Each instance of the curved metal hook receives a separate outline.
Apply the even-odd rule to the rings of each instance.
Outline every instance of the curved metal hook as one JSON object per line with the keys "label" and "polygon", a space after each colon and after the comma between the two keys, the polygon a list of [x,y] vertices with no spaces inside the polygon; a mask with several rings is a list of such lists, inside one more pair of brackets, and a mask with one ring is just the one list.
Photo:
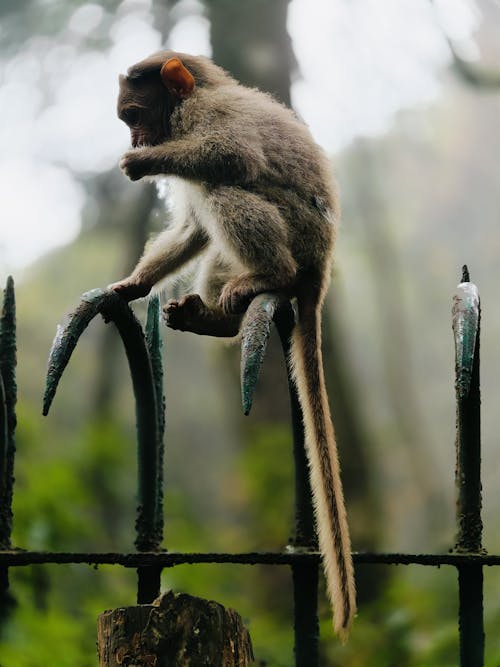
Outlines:
{"label": "curved metal hook", "polygon": [[50,351],[43,407],[43,414],[47,415],[55,395],[59,381],[83,332],[94,317],[100,313],[106,322],[113,321],[118,330],[125,348],[130,370],[135,398],[138,441],[139,481],[139,501],[136,545],[139,550],[147,550],[157,548],[161,540],[160,522],[158,518],[159,479],[158,481],[159,424],[157,400],[151,362],[142,327],[126,302],[113,290],[96,289],[84,294],[80,303],[64,325],[59,325]]}
{"label": "curved metal hook", "polygon": [[112,299],[119,298],[117,294],[113,295],[101,289],[96,289],[82,295],[81,300],[75,311],[69,314],[64,324],[58,324],[56,332],[49,355],[45,390],[43,400],[43,415],[47,416],[53,401],[61,377],[82,334],[94,317],[102,311],[103,306]]}
{"label": "curved metal hook", "polygon": [[293,310],[288,297],[284,293],[262,293],[255,297],[250,304],[245,314],[241,327],[241,358],[240,373],[242,404],[244,415],[249,415],[252,405],[254,392],[269,340],[272,322],[283,316],[287,318],[289,331],[288,336],[293,327],[294,319]]}

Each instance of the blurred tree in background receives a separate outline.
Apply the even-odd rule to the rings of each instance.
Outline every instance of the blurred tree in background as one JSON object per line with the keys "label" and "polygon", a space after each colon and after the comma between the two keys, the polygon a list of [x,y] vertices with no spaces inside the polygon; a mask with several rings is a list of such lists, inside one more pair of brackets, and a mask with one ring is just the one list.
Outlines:
{"label": "blurred tree in background", "polygon": [[[440,551],[453,545],[453,404],[450,299],[462,263],[467,260],[487,306],[482,358],[494,360],[500,317],[494,310],[500,254],[498,189],[500,140],[498,130],[499,96],[495,86],[500,12],[491,1],[473,4],[483,19],[475,36],[483,60],[471,61],[445,32],[441,38],[449,56],[436,74],[440,90],[433,104],[401,110],[384,129],[348,144],[334,158],[342,195],[343,215],[334,279],[325,317],[325,361],[356,549]],[[55,325],[85,291],[124,276],[135,263],[148,236],[161,228],[168,213],[154,186],[128,183],[115,166],[120,152],[100,167],[76,164],[77,155],[56,152],[62,134],[55,125],[45,141],[57,167],[69,170],[82,197],[80,234],[71,244],[53,250],[22,273],[18,288],[20,406],[16,471],[14,542],[19,547],[51,550],[131,550],[135,515],[136,462],[132,400],[124,356],[112,329],[96,322],[86,334],[66,374],[50,419],[39,416],[45,363]],[[271,345],[251,418],[240,417],[238,390],[238,350],[222,348],[214,342],[171,331],[165,332],[167,420],[166,445],[165,547],[174,550],[227,550],[280,549],[287,543],[293,523],[292,466],[285,377],[276,341]],[[239,2],[220,0],[165,2],[130,0],[85,3],[66,0],[3,0],[0,6],[0,96],[7,114],[1,79],[14,71],[21,73],[8,95],[23,94],[22,81],[37,81],[36,113],[43,118],[53,107],[74,70],[80,67],[98,76],[104,62],[120,49],[130,51],[125,67],[146,54],[133,55],[139,29],[150,31],[155,47],[178,45],[189,26],[207,28],[213,59],[246,84],[258,86],[290,105],[292,83],[315,72],[299,70],[300,55],[288,32],[289,0]],[[321,598],[323,664],[350,666],[446,667],[457,664],[456,587],[454,571],[363,567],[357,575],[361,608],[348,646],[341,647],[331,634],[328,604]],[[135,602],[135,573],[116,568],[39,566],[12,572],[12,589],[19,604],[0,637],[0,665],[26,667],[50,664],[84,667],[95,664],[95,619],[102,610]],[[165,571],[162,586],[212,598],[236,608],[248,621],[258,659],[276,667],[292,664],[291,585],[286,567],[184,566]],[[500,397],[493,362],[484,371],[485,542],[492,552],[500,546],[494,517],[498,500],[495,410],[487,410]],[[85,105],[67,130],[68,138],[81,132],[90,148],[99,140],[100,118],[92,123]],[[498,573],[486,572],[487,631],[499,623]],[[487,665],[500,663],[500,638],[488,632]],[[345,91],[337,90],[335,100],[317,97],[315,105],[342,106]],[[327,76],[351,64],[327,62]],[[329,33],[333,26],[317,22],[316,33]],[[38,62],[44,74],[31,75]],[[318,70],[326,57],[317,52]],[[20,193],[19,208],[29,210]],[[143,316],[143,303],[133,307]]]}

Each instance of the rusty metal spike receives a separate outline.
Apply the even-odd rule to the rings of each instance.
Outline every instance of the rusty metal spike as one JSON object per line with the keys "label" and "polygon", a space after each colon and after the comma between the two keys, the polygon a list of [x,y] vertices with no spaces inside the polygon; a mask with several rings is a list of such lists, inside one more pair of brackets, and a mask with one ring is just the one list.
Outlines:
{"label": "rusty metal spike", "polygon": [[66,322],[58,325],[49,355],[45,390],[43,401],[43,415],[47,416],[52,403],[60,380],[80,337],[91,321],[101,310],[106,300],[120,298],[114,293],[100,289],[96,289],[82,295],[80,303],[74,311],[68,315]]}
{"label": "rusty metal spike", "polygon": [[[460,283],[453,298],[452,312],[455,347],[455,371],[457,396],[462,400],[469,394],[476,343],[478,333],[480,316],[480,301],[478,289],[474,283],[466,281]],[[463,273],[468,277],[468,271]]]}
{"label": "rusty metal spike", "polygon": [[256,386],[267,347],[273,320],[276,312],[286,299],[285,295],[278,293],[262,293],[253,299],[246,312],[241,328],[241,359],[240,372],[242,407],[245,415],[249,414],[252,406],[254,391]]}

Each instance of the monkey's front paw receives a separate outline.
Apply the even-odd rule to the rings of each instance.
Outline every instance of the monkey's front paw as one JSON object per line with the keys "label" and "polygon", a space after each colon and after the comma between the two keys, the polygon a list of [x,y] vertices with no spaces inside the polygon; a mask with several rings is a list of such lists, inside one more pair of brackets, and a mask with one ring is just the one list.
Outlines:
{"label": "monkey's front paw", "polygon": [[149,294],[151,287],[143,283],[134,281],[130,279],[126,279],[112,284],[108,286],[108,289],[112,289],[128,302],[145,296]]}
{"label": "monkey's front paw", "polygon": [[144,151],[144,149],[134,149],[126,152],[121,159],[119,165],[124,174],[133,181],[139,180],[150,173],[151,165],[147,155]]}
{"label": "monkey's front paw", "polygon": [[172,329],[184,331],[192,331],[207,312],[207,308],[198,294],[188,294],[177,300],[171,298],[163,308],[163,318],[166,325]]}

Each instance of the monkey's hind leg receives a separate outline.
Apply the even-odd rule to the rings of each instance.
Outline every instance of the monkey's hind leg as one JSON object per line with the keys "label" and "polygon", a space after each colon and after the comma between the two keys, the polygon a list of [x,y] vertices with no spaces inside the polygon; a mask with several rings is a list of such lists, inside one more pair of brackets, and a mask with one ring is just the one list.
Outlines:
{"label": "monkey's hind leg", "polygon": [[199,293],[189,294],[184,296],[178,300],[172,299],[163,307],[163,315],[166,325],[173,329],[192,332],[201,335],[232,338],[238,334],[241,319],[241,315],[226,315],[217,304],[221,291],[232,274],[230,266],[222,259],[217,251],[213,249],[207,253],[200,264],[195,289]]}
{"label": "monkey's hind leg", "polygon": [[267,291],[278,291],[291,292],[296,280],[297,264],[292,254],[287,223],[276,205],[258,194],[236,187],[228,187],[222,186],[213,191],[210,198],[210,204],[218,222],[221,242],[227,250],[227,256],[237,258],[241,270],[229,276],[220,293],[218,304],[227,314],[243,313],[252,299],[258,294]]}
{"label": "monkey's hind leg", "polygon": [[224,285],[219,298],[219,303],[221,310],[225,313],[243,315],[253,298],[264,292],[282,292],[290,294],[286,280],[283,285],[277,280],[273,274],[261,274],[248,272],[230,280]]}

